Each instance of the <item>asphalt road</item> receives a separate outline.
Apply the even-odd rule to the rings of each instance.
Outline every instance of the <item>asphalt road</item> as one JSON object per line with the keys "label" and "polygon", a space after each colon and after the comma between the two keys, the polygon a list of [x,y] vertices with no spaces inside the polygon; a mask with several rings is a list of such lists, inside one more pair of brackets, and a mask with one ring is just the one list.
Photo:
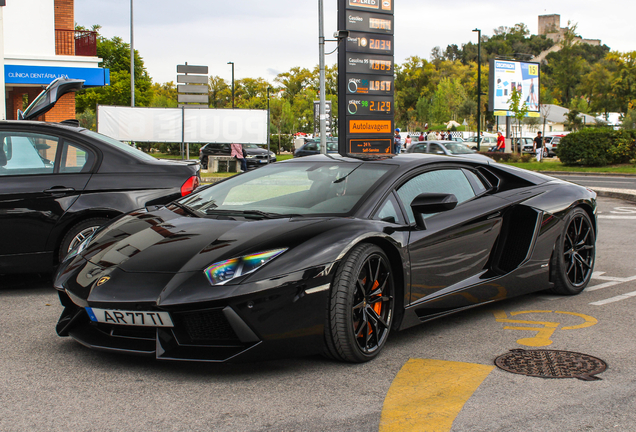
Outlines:
{"label": "asphalt road", "polygon": [[[46,277],[0,277],[0,430],[95,431],[145,430],[170,431],[383,431],[398,430],[385,422],[396,411],[389,399],[399,394],[421,402],[396,416],[409,419],[415,427],[400,430],[450,430],[435,426],[432,418],[442,410],[426,411],[432,405],[443,406],[458,399],[455,389],[465,384],[453,371],[452,365],[474,366],[487,369],[457,414],[451,416],[452,431],[636,431],[636,343],[633,313],[636,303],[636,204],[601,197],[595,276],[589,289],[577,297],[562,297],[539,293],[478,308],[391,335],[385,350],[378,359],[363,365],[341,364],[315,357],[237,365],[158,362],[154,360],[90,351],[69,339],[56,336],[53,328],[62,309]],[[532,349],[528,344],[551,343],[541,348],[574,351],[596,356],[609,364],[596,382],[573,379],[544,379],[512,374],[495,368],[490,370],[496,357],[516,348]],[[436,399],[420,399],[431,367],[417,367],[437,359],[441,366],[435,376]],[[502,316],[535,323],[529,324],[502,322]],[[410,379],[398,380],[410,363]],[[589,317],[597,322],[590,326],[581,327]]]}
{"label": "asphalt road", "polygon": [[587,187],[596,187],[620,189],[636,190],[636,176],[624,176],[590,175],[586,175],[554,174],[549,175]]}

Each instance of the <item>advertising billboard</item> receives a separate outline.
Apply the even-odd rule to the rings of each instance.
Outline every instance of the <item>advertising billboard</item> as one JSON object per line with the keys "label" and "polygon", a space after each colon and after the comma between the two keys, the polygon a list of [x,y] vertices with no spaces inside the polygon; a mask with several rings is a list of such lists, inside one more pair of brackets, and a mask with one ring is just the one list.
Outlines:
{"label": "advertising billboard", "polygon": [[490,61],[489,82],[489,109],[496,112],[495,115],[506,115],[506,113],[497,114],[497,111],[509,112],[510,106],[509,101],[512,95],[514,89],[521,93],[521,100],[528,108],[529,113],[538,113],[540,110],[540,64],[534,63],[516,61],[491,59]]}

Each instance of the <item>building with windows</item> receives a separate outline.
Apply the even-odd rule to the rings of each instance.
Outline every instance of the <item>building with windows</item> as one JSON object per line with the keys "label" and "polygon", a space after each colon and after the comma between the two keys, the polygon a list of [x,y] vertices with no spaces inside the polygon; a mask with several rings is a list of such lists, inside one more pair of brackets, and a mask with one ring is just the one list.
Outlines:
{"label": "building with windows", "polygon": [[[95,32],[76,31],[74,19],[74,0],[6,0],[6,4],[3,8],[4,18],[4,57],[6,106],[7,120],[17,119],[17,111],[26,108],[25,103],[29,103],[41,92],[42,88],[60,76],[85,80],[84,87],[106,86],[110,84],[109,70],[98,66],[102,59],[96,56],[97,36]],[[75,93],[70,93],[63,96],[53,109],[42,116],[40,120],[55,122],[75,118]]]}

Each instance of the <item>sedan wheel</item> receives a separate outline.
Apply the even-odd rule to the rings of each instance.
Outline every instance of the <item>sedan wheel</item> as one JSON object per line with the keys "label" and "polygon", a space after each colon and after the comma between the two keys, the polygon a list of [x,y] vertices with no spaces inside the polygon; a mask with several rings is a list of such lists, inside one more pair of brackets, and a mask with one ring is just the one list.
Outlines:
{"label": "sedan wheel", "polygon": [[59,252],[59,262],[61,262],[66,255],[74,248],[95,232],[99,228],[110,220],[109,219],[103,218],[90,218],[75,225],[67,232],[62,241]]}
{"label": "sedan wheel", "polygon": [[575,208],[566,218],[564,231],[555,248],[555,254],[556,262],[554,278],[555,287],[550,291],[558,294],[567,295],[579,294],[589,283],[593,270],[595,258],[595,234],[592,222],[588,214],[582,208]]}
{"label": "sedan wheel", "polygon": [[332,285],[325,333],[326,343],[326,355],[339,360],[351,362],[364,362],[372,359],[379,354],[386,342],[391,328],[394,311],[394,287],[389,260],[381,248],[370,244],[361,244],[352,249],[343,260]]}

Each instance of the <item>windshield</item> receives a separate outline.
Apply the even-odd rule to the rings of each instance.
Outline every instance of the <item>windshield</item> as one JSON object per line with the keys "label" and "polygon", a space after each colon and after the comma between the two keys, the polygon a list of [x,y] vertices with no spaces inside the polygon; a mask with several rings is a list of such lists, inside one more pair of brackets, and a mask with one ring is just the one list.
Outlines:
{"label": "windshield", "polygon": [[135,148],[127,144],[107,136],[89,130],[85,130],[81,132],[95,139],[106,142],[120,149],[141,159],[145,160],[154,161],[158,160],[152,156],[147,154],[142,151]]}
{"label": "windshield", "polygon": [[470,154],[474,153],[469,147],[463,144],[459,143],[445,143],[445,146],[451,154],[455,155],[466,154]]}
{"label": "windshield", "polygon": [[348,214],[381,177],[389,171],[391,165],[352,163],[332,161],[273,164],[229,179],[221,183],[179,200],[181,204],[188,206],[192,210],[211,215],[216,214],[244,212],[264,212],[270,215]]}

